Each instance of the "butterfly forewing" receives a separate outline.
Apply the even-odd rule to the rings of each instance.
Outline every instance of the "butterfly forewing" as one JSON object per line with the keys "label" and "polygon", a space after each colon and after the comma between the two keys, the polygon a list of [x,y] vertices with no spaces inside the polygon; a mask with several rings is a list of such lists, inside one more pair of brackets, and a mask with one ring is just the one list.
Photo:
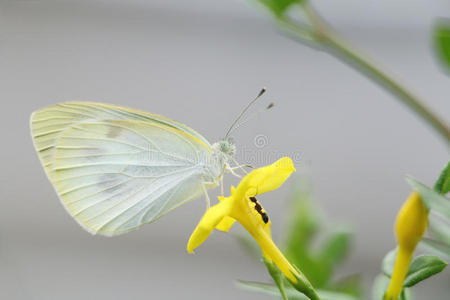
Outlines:
{"label": "butterfly forewing", "polygon": [[31,122],[34,143],[49,178],[69,213],[85,228],[90,232],[111,235],[123,233],[135,229],[145,223],[152,222],[176,207],[200,195],[205,174],[201,163],[208,161],[210,154],[210,147],[198,133],[192,135],[193,130],[186,126],[172,121],[159,116],[152,120],[153,115],[144,113],[138,114],[134,110],[99,104],[69,103],[44,109],[33,114]]}

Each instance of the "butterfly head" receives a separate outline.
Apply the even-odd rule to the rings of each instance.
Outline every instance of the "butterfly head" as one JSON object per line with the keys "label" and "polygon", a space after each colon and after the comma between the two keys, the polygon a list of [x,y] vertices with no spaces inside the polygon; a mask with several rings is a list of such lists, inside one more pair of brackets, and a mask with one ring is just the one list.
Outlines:
{"label": "butterfly head", "polygon": [[219,151],[227,156],[232,156],[234,155],[236,151],[236,147],[231,137],[229,137],[216,143],[212,146],[215,148]]}

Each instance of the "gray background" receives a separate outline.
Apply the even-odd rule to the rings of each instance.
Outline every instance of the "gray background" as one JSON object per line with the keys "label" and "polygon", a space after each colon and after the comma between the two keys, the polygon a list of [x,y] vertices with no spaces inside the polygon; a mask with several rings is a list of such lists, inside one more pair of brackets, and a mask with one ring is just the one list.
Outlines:
{"label": "gray background", "polygon": [[[353,227],[356,235],[354,251],[341,274],[363,271],[367,287],[379,269],[380,260],[394,245],[392,226],[396,212],[410,190],[403,178],[408,173],[431,185],[448,159],[448,150],[440,138],[390,95],[339,61],[280,36],[268,21],[246,1],[142,1],[79,1],[0,0],[0,97],[2,105],[0,123],[2,170],[1,174],[0,243],[0,299],[7,299],[208,299],[261,299],[265,297],[234,288],[234,279],[268,280],[263,264],[247,256],[229,235],[216,232],[192,256],[185,252],[186,241],[204,211],[204,200],[197,199],[155,223],[128,234],[114,238],[94,237],[83,231],[64,210],[46,178],[33,149],[28,127],[28,117],[33,110],[61,101],[84,100],[114,103],[158,113],[187,123],[213,142],[222,136],[241,108],[265,85],[270,89],[262,102],[276,101],[276,108],[256,118],[234,134],[238,147],[237,159],[243,162],[250,151],[267,154],[257,164],[271,163],[273,153],[301,154],[301,161],[296,162],[297,169],[311,174],[319,204],[333,221],[345,223]],[[450,78],[443,75],[433,57],[430,45],[430,26],[436,17],[450,15],[450,3],[445,0],[425,1],[415,0],[377,1],[316,1],[319,10],[342,33],[383,64],[424,98],[425,102],[443,117],[450,116]],[[260,199],[272,218],[275,238],[280,239],[287,194],[296,181],[292,178],[285,187]],[[421,285],[417,299],[447,299],[449,271]],[[269,143],[262,149],[254,147],[254,137],[265,135]],[[237,180],[227,179],[227,186]]]}

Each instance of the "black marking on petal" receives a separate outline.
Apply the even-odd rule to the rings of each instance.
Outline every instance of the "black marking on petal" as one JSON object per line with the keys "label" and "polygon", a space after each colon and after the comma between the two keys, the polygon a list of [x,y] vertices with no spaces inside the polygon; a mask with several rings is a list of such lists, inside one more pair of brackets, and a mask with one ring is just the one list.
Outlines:
{"label": "black marking on petal", "polygon": [[264,213],[261,213],[262,218],[264,223],[267,224],[269,220],[269,218],[267,214],[268,213],[262,212]]}
{"label": "black marking on petal", "polygon": [[269,220],[269,218],[266,212],[265,212],[260,204],[255,197],[249,197],[249,198],[251,202],[255,203],[254,209],[260,214],[264,223],[267,224]]}

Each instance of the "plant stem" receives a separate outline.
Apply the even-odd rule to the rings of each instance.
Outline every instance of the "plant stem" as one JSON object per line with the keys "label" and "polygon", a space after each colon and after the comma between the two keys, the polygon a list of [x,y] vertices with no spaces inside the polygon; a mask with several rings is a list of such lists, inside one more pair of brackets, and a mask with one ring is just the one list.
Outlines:
{"label": "plant stem", "polygon": [[303,25],[300,25],[287,18],[277,19],[279,26],[292,33],[298,38],[304,42],[318,45],[330,54],[345,62],[358,71],[375,81],[396,97],[400,101],[411,109],[438,132],[448,145],[450,144],[450,130],[448,126],[419,100],[420,99],[408,89],[397,81],[385,71],[371,62],[361,54],[350,46],[339,39],[330,26],[327,25],[316,11],[308,4],[304,4],[302,7],[311,24],[312,28],[307,28]]}
{"label": "plant stem", "polygon": [[336,51],[334,55],[339,56],[349,61],[349,63],[355,66],[357,70],[363,73],[373,79],[390,92],[400,101],[411,109],[421,117],[441,135],[447,143],[450,143],[450,129],[445,125],[444,121],[441,120],[429,109],[410,91],[384,72],[383,70],[371,63],[346,45],[332,36],[330,36],[322,42],[329,48]]}

